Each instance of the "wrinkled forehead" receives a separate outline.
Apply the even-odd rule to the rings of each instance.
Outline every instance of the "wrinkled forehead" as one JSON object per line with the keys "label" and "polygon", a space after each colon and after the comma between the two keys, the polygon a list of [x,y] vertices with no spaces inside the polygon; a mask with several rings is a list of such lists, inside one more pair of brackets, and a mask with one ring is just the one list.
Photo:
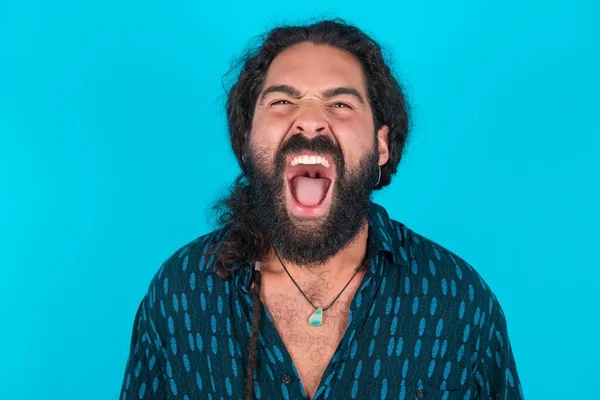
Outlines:
{"label": "wrinkled forehead", "polygon": [[362,66],[358,60],[351,53],[326,45],[304,42],[293,46],[283,51],[276,56],[269,67],[264,84],[263,89],[273,85],[289,85],[299,90],[302,96],[316,94],[335,87],[351,87],[356,89],[365,100],[367,97],[365,79]]}

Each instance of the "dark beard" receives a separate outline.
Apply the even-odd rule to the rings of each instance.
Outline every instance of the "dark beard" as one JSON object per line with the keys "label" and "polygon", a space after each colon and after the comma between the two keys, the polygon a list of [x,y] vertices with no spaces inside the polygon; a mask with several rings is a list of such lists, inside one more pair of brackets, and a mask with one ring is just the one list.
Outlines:
{"label": "dark beard", "polygon": [[[266,172],[261,157],[248,151],[248,171],[249,193],[258,226],[267,236],[280,257],[296,265],[312,266],[324,263],[344,248],[357,236],[368,214],[371,193],[378,178],[378,154],[375,140],[371,151],[361,160],[358,170],[353,173],[345,170],[345,163],[341,151],[329,137],[319,136],[311,140],[300,134],[296,134],[285,143],[277,154],[273,173]],[[284,170],[285,157],[291,153],[299,152],[305,150],[331,155],[337,167],[337,177],[329,213],[319,221],[311,221],[305,224],[289,216],[286,208]]]}

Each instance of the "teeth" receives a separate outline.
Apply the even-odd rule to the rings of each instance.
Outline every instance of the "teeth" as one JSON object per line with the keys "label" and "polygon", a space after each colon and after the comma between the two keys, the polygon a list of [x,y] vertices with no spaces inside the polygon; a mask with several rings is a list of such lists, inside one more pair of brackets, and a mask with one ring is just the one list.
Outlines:
{"label": "teeth", "polygon": [[296,156],[292,159],[290,164],[291,166],[295,166],[299,164],[306,164],[310,165],[319,164],[324,166],[325,167],[329,169],[330,165],[327,159],[321,156],[310,156],[304,155],[302,156]]}

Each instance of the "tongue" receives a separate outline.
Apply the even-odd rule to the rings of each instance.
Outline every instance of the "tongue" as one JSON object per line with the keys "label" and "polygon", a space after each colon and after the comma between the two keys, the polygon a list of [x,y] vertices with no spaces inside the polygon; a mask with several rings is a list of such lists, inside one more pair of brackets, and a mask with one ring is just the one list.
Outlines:
{"label": "tongue", "polygon": [[326,179],[303,177],[297,177],[292,180],[292,189],[296,200],[302,205],[306,207],[313,207],[322,202],[326,194],[329,182],[330,181]]}

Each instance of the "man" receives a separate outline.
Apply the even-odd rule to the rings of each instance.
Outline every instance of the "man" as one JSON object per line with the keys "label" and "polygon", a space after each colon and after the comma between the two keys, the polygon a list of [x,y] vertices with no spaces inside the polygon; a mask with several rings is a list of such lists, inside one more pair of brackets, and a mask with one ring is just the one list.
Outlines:
{"label": "man", "polygon": [[229,92],[227,111],[231,142],[242,171],[229,196],[219,204],[221,228],[182,247],[164,263],[152,281],[136,315],[129,358],[122,388],[122,399],[238,399],[386,399],[522,399],[522,394],[502,310],[491,290],[466,261],[389,217],[382,207],[370,202],[371,191],[388,185],[399,164],[408,133],[408,114],[403,92],[384,61],[378,44],[355,27],[336,19],[305,26],[280,27],[269,32],[260,48],[246,54],[238,79]]}

